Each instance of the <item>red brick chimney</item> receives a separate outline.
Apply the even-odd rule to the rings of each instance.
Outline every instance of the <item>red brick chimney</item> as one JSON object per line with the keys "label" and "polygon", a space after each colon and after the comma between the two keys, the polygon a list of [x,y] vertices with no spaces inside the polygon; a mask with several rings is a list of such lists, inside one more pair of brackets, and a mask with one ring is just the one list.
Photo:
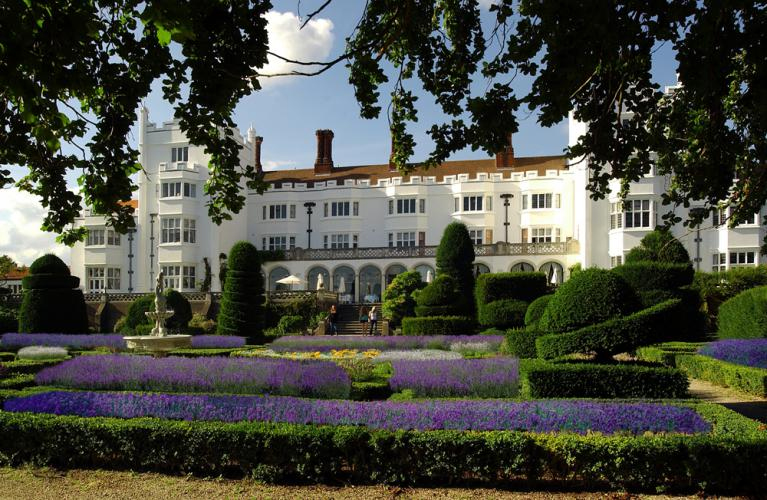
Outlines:
{"label": "red brick chimney", "polygon": [[317,155],[314,167],[315,174],[331,174],[333,166],[332,151],[332,142],[334,135],[332,130],[316,130],[317,144]]}
{"label": "red brick chimney", "polygon": [[508,144],[500,151],[496,155],[496,169],[508,169],[513,167],[515,162],[514,151],[512,140],[512,133],[508,133]]}
{"label": "red brick chimney", "polygon": [[254,145],[255,149],[255,165],[257,172],[262,172],[261,153],[261,146],[264,138],[260,136],[256,136]]}

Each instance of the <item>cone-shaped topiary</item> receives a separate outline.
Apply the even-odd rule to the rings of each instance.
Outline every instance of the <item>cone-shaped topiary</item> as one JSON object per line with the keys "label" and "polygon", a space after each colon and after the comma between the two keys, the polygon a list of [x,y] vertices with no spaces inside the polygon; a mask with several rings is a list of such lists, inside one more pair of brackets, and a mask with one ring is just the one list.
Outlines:
{"label": "cone-shaped topiary", "polygon": [[456,282],[456,289],[463,302],[462,307],[466,307],[464,314],[474,316],[474,285],[473,264],[475,257],[474,246],[465,224],[458,222],[452,222],[446,226],[436,252],[436,258],[437,276],[446,275],[451,276]]}
{"label": "cone-shaped topiary", "polygon": [[639,299],[631,287],[624,279],[608,270],[591,268],[572,275],[570,279],[562,284],[550,300],[539,323],[540,329],[547,333],[569,332],[587,326],[601,323],[610,319],[631,314],[640,308]]}
{"label": "cone-shaped topiary", "polygon": [[261,271],[261,262],[258,251],[251,243],[244,241],[236,242],[229,253],[227,275],[218,318],[217,334],[245,336],[253,338],[257,342],[262,339],[263,309],[263,295],[264,289]]}
{"label": "cone-shaped topiary", "polygon": [[30,267],[30,275],[24,279],[22,284],[24,291],[21,308],[19,312],[19,332],[30,333],[76,333],[80,334],[88,332],[88,322],[85,302],[82,291],[76,288],[79,284],[79,279],[71,275],[65,263],[55,255],[47,254],[37,259]]}

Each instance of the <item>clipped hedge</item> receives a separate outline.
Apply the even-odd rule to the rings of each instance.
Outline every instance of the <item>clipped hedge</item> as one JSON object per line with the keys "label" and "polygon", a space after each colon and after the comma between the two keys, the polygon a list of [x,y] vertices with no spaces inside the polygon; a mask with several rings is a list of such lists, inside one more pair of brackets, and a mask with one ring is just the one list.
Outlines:
{"label": "clipped hedge", "polygon": [[691,377],[708,381],[717,385],[728,387],[761,397],[767,397],[767,370],[735,364],[700,355],[687,355],[681,354],[676,356],[676,363],[679,368],[688,373]]}
{"label": "clipped hedge", "polygon": [[546,274],[542,272],[505,272],[503,273],[488,273],[480,275],[476,280],[474,292],[477,305],[479,307],[492,302],[504,299],[513,299],[530,302],[547,293],[548,288]]}
{"label": "clipped hedge", "polygon": [[540,329],[550,333],[570,332],[591,325],[598,324],[613,318],[627,315],[639,309],[640,305],[636,294],[625,280],[610,271],[594,268],[575,273],[570,279],[562,284],[550,300],[543,316],[540,321]]}
{"label": "clipped hedge", "polygon": [[29,275],[22,278],[22,286],[24,290],[41,289],[70,289],[77,288],[80,282],[79,278],[75,276],[52,274],[39,274],[35,275]]}
{"label": "clipped hedge", "polygon": [[659,363],[676,368],[676,357],[680,355],[689,354],[694,354],[705,343],[695,342],[668,342],[639,348],[636,351],[636,357],[643,361]]}
{"label": "clipped hedge", "polygon": [[658,290],[674,290],[692,284],[694,276],[693,267],[688,263],[674,263],[650,261],[629,262],[610,270],[622,278],[637,291]]}
{"label": "clipped hedge", "polygon": [[529,368],[526,375],[530,398],[576,398],[580,397],[595,398],[684,398],[687,394],[688,382],[687,377],[681,370],[665,367],[658,367],[624,364],[556,363],[548,363]]}
{"label": "clipped hedge", "polygon": [[528,305],[525,301],[513,299],[501,299],[479,306],[478,311],[478,323],[484,327],[508,327],[523,326],[525,315]]}
{"label": "clipped hedge", "polygon": [[460,294],[458,290],[458,282],[452,277],[448,275],[440,275],[424,288],[419,291],[416,298],[416,303],[415,312],[417,316],[422,317],[445,315],[462,315],[468,310],[467,305],[468,299]]}
{"label": "clipped hedge", "polygon": [[537,358],[536,343],[536,339],[545,333],[539,331],[530,329],[517,328],[507,330],[502,348],[503,353],[515,356],[519,358]]}
{"label": "clipped hedge", "polygon": [[473,333],[475,329],[475,323],[473,319],[469,317],[459,316],[438,316],[436,317],[426,317],[404,318],[402,324],[402,329],[403,335],[414,336],[453,335],[469,335]]}
{"label": "clipped hedge", "polygon": [[543,295],[529,304],[525,314],[525,326],[528,328],[537,329],[539,325],[540,320],[543,315],[548,304],[551,299],[552,295]]}
{"label": "clipped hedge", "polygon": [[719,331],[718,337],[722,339],[729,338],[767,338],[767,286],[762,286],[745,291],[726,301],[719,307],[718,318]]}
{"label": "clipped hedge", "polygon": [[256,337],[255,341],[261,341],[263,337],[263,277],[261,271],[261,259],[257,250],[252,244],[246,241],[241,241],[234,244],[229,254],[228,266],[223,294],[217,319],[217,333],[223,335],[248,336]]}
{"label": "clipped hedge", "polygon": [[668,334],[667,326],[673,323],[678,313],[681,300],[673,299],[624,317],[615,318],[596,325],[589,326],[573,332],[557,334],[550,334],[540,337],[536,341],[538,355],[545,359],[552,359],[575,353],[585,353],[596,352],[600,357],[629,351],[638,347],[663,341]]}
{"label": "clipped hedge", "polygon": [[51,332],[73,334],[82,334],[88,332],[88,321],[84,297],[81,290],[75,289],[41,289],[25,290],[23,296],[22,303],[18,318],[18,333],[46,333]]}
{"label": "clipped hedge", "polygon": [[767,476],[767,439],[757,423],[717,405],[702,403],[685,403],[714,424],[711,434],[691,435],[618,436],[563,434],[535,434],[513,431],[477,432],[443,431],[400,431],[370,430],[363,427],[171,421],[148,418],[131,419],[95,418],[0,412],[0,434],[15,438],[0,440],[0,453],[4,463],[13,466],[28,463],[66,468],[97,468],[211,476],[248,477],[267,482],[432,485],[470,486],[478,484],[501,485],[539,489],[544,484],[583,488],[611,488],[636,491],[674,491],[740,494],[762,494]]}
{"label": "clipped hedge", "polygon": [[33,275],[40,274],[49,274],[54,275],[69,276],[70,272],[69,268],[60,258],[53,254],[45,254],[34,261],[29,268],[29,274]]}

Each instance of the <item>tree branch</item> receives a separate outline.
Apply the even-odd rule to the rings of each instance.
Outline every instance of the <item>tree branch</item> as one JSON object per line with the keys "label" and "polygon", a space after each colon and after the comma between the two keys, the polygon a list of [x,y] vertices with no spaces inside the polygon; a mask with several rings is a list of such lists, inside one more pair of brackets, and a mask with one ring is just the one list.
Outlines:
{"label": "tree branch", "polygon": [[304,28],[313,18],[315,16],[322,12],[332,1],[333,0],[326,0],[318,9],[308,15],[306,19],[302,24],[299,29],[300,30]]}

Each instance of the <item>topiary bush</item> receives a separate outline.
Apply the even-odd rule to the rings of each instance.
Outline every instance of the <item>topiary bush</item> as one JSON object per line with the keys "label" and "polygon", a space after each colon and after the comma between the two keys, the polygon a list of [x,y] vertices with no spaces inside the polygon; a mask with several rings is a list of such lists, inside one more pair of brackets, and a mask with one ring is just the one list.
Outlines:
{"label": "topiary bush", "polygon": [[[166,327],[171,330],[181,331],[186,330],[189,322],[193,316],[190,303],[183,294],[173,289],[168,289],[165,293],[167,309],[173,310],[175,314],[166,320]],[[154,302],[152,302],[152,310],[154,310]]]}
{"label": "topiary bush", "polygon": [[301,316],[295,315],[287,315],[289,316],[284,316],[279,320],[277,328],[279,335],[287,335],[293,333],[298,333],[302,331],[305,326],[305,321]]}
{"label": "topiary bush", "polygon": [[536,343],[536,339],[544,333],[532,329],[512,328],[505,333],[505,339],[500,350],[505,354],[515,356],[522,359],[537,357]]}
{"label": "topiary bush", "polygon": [[503,299],[494,301],[484,305],[478,309],[478,323],[484,327],[508,327],[523,326],[525,315],[528,305],[526,301],[511,299]]}
{"label": "topiary bush", "polygon": [[71,276],[68,268],[64,262],[53,254],[47,254],[37,259],[30,267],[30,279],[24,279],[22,285],[24,290],[22,302],[18,317],[18,331],[25,333],[43,333],[47,332],[68,333],[88,333],[88,321],[83,292],[76,288],[79,284],[79,278]]}
{"label": "topiary bush", "polygon": [[762,286],[745,291],[726,301],[719,307],[718,320],[718,338],[767,338],[767,286]]}
{"label": "topiary bush", "polygon": [[631,250],[626,256],[625,262],[630,263],[642,261],[653,261],[660,262],[690,264],[690,259],[689,254],[685,248],[668,230],[662,229],[658,229],[649,233],[640,241],[640,245]]}
{"label": "topiary bush", "polygon": [[694,277],[694,271],[692,265],[688,263],[683,264],[651,261],[630,262],[610,270],[622,278],[637,291],[656,290],[675,290],[692,284]]}
{"label": "topiary bush", "polygon": [[475,323],[473,319],[469,317],[459,316],[442,316],[440,317],[426,317],[404,318],[402,324],[402,329],[403,335],[416,336],[447,335],[470,335],[474,333],[475,329]]}
{"label": "topiary bush", "polygon": [[456,281],[452,276],[446,275],[441,275],[436,278],[427,286],[418,292],[416,302],[415,312],[418,317],[449,315],[464,315],[467,309],[465,305],[467,301],[465,296],[461,296],[458,290]]}
{"label": "topiary bush", "polygon": [[546,308],[552,297],[552,295],[543,295],[530,303],[526,311],[524,321],[526,328],[535,330],[538,329],[540,320],[543,315]]}
{"label": "topiary bush", "polygon": [[549,301],[544,314],[540,319],[540,330],[550,333],[570,332],[589,325],[598,324],[611,319],[632,313],[640,308],[639,299],[626,281],[619,276],[607,270],[593,268],[577,273],[561,285]]}
{"label": "topiary bush", "polygon": [[125,317],[124,326],[121,332],[124,333],[133,333],[138,325],[149,324],[150,321],[145,314],[146,312],[154,310],[154,295],[143,295],[132,302]]}
{"label": "topiary bush", "polygon": [[14,333],[18,332],[18,314],[15,309],[5,308],[0,308],[0,333]]}
{"label": "topiary bush", "polygon": [[422,281],[419,271],[407,271],[396,276],[385,290],[382,307],[382,312],[385,318],[389,319],[391,327],[398,327],[404,317],[411,317],[415,315],[416,301],[412,293],[423,288],[428,285]]}
{"label": "topiary bush", "polygon": [[549,292],[546,274],[542,272],[506,272],[504,273],[486,273],[477,277],[474,292],[477,307],[502,299],[513,299],[530,302]]}
{"label": "topiary bush", "polygon": [[472,300],[474,288],[473,262],[475,258],[474,247],[465,224],[458,222],[452,222],[446,226],[436,252],[436,259],[437,277],[444,275],[452,276],[456,283],[455,287],[462,300],[462,305],[468,315],[474,316],[474,304]]}
{"label": "topiary bush", "polygon": [[262,336],[263,322],[263,293],[264,289],[260,258],[257,250],[250,242],[240,241],[233,246],[229,254],[226,281],[218,318],[218,333],[224,335],[234,335],[252,337],[257,341]]}

